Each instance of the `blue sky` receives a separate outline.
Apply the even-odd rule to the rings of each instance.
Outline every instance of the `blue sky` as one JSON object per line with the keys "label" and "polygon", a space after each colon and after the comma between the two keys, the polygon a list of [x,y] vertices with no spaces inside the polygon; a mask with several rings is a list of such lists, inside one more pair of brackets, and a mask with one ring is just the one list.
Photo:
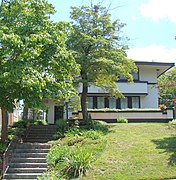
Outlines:
{"label": "blue sky", "polygon": [[[112,20],[119,19],[124,23],[127,25],[123,28],[123,35],[128,37],[131,39],[128,43],[130,49],[128,51],[128,57],[134,59],[134,60],[149,61],[172,62],[176,62],[176,42],[175,38],[176,34],[176,0],[92,0],[95,5],[98,2],[103,2],[103,6],[107,6],[107,7],[111,4],[110,8],[110,12],[112,16]],[[70,15],[70,6],[74,6],[89,5],[91,0],[70,0],[66,1],[60,0],[47,0],[56,8],[57,12],[52,18],[56,21],[70,21],[69,17]]]}

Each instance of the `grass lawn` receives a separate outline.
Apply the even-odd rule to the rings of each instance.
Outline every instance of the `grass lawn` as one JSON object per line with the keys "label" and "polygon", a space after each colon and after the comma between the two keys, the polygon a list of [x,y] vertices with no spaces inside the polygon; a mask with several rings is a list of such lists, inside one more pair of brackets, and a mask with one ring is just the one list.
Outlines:
{"label": "grass lawn", "polygon": [[149,180],[176,179],[176,129],[168,128],[168,124],[152,123],[131,123],[127,124],[116,124],[111,126],[110,131],[104,138],[108,141],[104,150],[94,163],[91,169],[87,171],[87,176],[82,179],[87,180]]}

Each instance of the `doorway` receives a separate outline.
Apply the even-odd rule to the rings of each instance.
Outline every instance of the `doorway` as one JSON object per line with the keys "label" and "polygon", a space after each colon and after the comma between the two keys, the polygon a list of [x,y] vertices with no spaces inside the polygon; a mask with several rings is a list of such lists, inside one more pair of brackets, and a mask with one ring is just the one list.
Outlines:
{"label": "doorway", "polygon": [[63,119],[64,111],[64,106],[55,106],[54,109],[54,122],[56,125],[56,120],[61,119]]}

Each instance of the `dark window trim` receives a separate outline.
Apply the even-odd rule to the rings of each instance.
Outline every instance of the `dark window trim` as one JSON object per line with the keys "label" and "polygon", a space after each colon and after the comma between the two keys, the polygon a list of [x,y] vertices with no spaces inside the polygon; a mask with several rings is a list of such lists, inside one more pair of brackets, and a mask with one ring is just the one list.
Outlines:
{"label": "dark window trim", "polygon": [[[127,108],[133,108],[132,105],[132,97],[137,97],[138,99],[138,107],[141,108],[141,100],[140,96],[125,96],[126,99],[127,97]],[[89,97],[93,97],[93,109],[97,109],[98,105],[98,101],[97,98],[99,97],[103,97],[101,96],[87,96]],[[104,108],[109,108],[109,97],[105,96],[104,97]],[[116,109],[121,109],[121,99],[116,99]]]}

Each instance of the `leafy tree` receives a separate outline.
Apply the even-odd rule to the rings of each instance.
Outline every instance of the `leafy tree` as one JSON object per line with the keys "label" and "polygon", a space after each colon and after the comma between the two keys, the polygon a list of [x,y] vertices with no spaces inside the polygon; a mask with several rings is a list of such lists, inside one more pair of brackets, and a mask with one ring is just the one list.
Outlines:
{"label": "leafy tree", "polygon": [[131,72],[136,71],[136,67],[134,62],[127,59],[127,56],[125,50],[127,50],[127,46],[123,44],[123,39],[120,35],[122,29],[124,25],[119,20],[111,21],[111,16],[106,8],[99,5],[92,5],[90,6],[72,7],[71,17],[72,21],[72,32],[68,42],[67,42],[69,49],[73,50],[74,57],[76,61],[81,67],[81,76],[77,82],[82,84],[81,106],[82,108],[83,118],[84,120],[88,119],[88,116],[86,104],[86,100],[88,91],[88,87],[91,85],[95,85],[103,88],[113,96],[117,97],[122,96],[118,90],[116,82],[121,75],[125,77],[130,81],[132,81],[132,77]]}
{"label": "leafy tree", "polygon": [[1,140],[4,141],[7,139],[7,112],[12,112],[16,102],[22,99],[27,107],[34,107],[41,106],[43,98],[54,99],[69,97],[75,94],[72,86],[73,74],[77,73],[78,68],[71,53],[66,48],[65,42],[68,35],[67,26],[68,28],[68,23],[61,22],[59,23],[55,23],[50,20],[50,15],[55,12],[54,7],[45,0],[9,0],[7,1],[2,1],[0,15],[0,106],[2,110],[3,121],[2,126]]}
{"label": "leafy tree", "polygon": [[160,104],[164,104],[167,107],[172,107],[174,106],[176,110],[176,67],[175,67],[173,68],[168,72],[159,77],[158,82],[159,91],[160,97]]}

